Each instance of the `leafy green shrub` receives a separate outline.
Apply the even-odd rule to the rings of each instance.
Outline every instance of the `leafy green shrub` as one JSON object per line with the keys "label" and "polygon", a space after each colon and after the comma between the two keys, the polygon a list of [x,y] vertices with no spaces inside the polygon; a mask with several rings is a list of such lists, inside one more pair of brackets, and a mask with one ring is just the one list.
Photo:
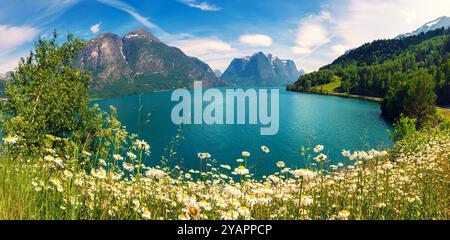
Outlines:
{"label": "leafy green shrub", "polygon": [[411,135],[417,133],[416,126],[416,121],[415,119],[411,119],[402,115],[399,120],[395,123],[394,124],[394,132],[389,132],[391,139],[396,142],[405,138],[406,137]]}
{"label": "leafy green shrub", "polygon": [[77,138],[81,141],[87,139],[90,131],[99,127],[96,121],[96,111],[89,108],[89,98],[88,93],[90,82],[90,75],[73,67],[73,62],[80,50],[84,47],[84,43],[79,39],[69,35],[66,42],[60,45],[57,42],[57,35],[55,31],[50,39],[40,38],[35,44],[35,48],[26,59],[22,58],[11,82],[7,85],[6,94],[8,100],[2,108],[4,119],[2,123],[2,129],[6,135],[19,137],[25,151],[35,151],[45,146],[44,141],[47,135],[64,138]]}

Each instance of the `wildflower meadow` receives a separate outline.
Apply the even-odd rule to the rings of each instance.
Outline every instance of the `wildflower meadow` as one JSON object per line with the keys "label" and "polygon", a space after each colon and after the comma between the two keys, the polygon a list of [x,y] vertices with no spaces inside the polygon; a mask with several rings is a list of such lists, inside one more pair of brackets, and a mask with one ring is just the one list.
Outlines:
{"label": "wildflower meadow", "polygon": [[[313,149],[314,159],[307,159],[311,167],[306,169],[291,169],[282,162],[277,163],[279,171],[259,179],[253,179],[251,169],[245,168],[245,162],[253,161],[251,153],[244,151],[234,166],[219,164],[209,153],[199,153],[198,160],[202,170],[185,170],[178,166],[171,168],[162,163],[153,163],[154,167],[145,166],[146,158],[151,152],[151,147],[119,127],[113,130],[113,135],[120,135],[121,141],[129,143],[127,147],[114,153],[114,143],[105,143],[109,148],[106,155],[81,150],[65,152],[54,148],[46,148],[44,156],[33,158],[14,155],[14,150],[20,147],[21,139],[13,136],[4,138],[0,167],[0,219],[179,219],[183,220],[194,219],[230,220],[241,219],[353,220],[368,219],[448,219],[448,199],[450,139],[449,128],[433,129],[426,133],[415,134],[398,143],[393,149],[386,151],[343,151],[341,162],[335,165],[330,165],[326,155],[322,153],[324,146],[319,145]],[[68,140],[47,135],[48,144],[54,146]],[[261,151],[268,152],[270,148],[263,146]]]}
{"label": "wildflower meadow", "polygon": [[[112,106],[108,114],[95,105],[89,106],[89,75],[73,68],[72,62],[83,43],[70,35],[66,43],[58,45],[55,34],[51,40],[40,39],[36,44],[36,50],[27,58],[22,60],[6,90],[8,99],[2,103],[1,126],[3,142],[0,146],[0,219],[86,219],[109,220],[116,219],[169,220],[267,220],[407,220],[449,220],[449,192],[450,124],[445,120],[430,124],[419,131],[415,129],[413,120],[405,118],[398,123],[393,134],[396,144],[390,149],[343,149],[339,159],[330,159],[326,154],[327,145],[305,146],[309,154],[301,154],[290,162],[298,161],[304,168],[293,168],[270,154],[270,146],[260,146],[267,159],[257,160],[276,162],[277,171],[267,176],[255,177],[253,166],[256,161],[252,156],[256,155],[242,146],[242,151],[232,165],[226,165],[207,152],[197,153],[198,168],[187,169],[173,156],[176,151],[176,144],[171,145],[167,155],[158,160],[149,160],[153,148],[134,133],[129,133],[116,117],[116,109]],[[295,148],[300,146],[285,146]]]}

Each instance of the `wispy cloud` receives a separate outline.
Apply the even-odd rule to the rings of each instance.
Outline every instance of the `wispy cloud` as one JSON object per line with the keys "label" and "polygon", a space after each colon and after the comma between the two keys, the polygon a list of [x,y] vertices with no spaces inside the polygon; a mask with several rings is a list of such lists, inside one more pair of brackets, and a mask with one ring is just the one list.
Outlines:
{"label": "wispy cloud", "polygon": [[37,25],[44,26],[54,21],[59,17],[66,11],[81,1],[82,0],[38,0],[40,1],[35,1],[36,7],[36,12],[39,12],[39,16],[35,19],[32,19],[36,26]]}
{"label": "wispy cloud", "polygon": [[221,8],[215,5],[211,4],[207,2],[198,2],[195,0],[178,0],[182,3],[190,7],[197,8],[203,11],[218,11],[222,10]]}
{"label": "wispy cloud", "polygon": [[128,13],[130,15],[136,20],[145,26],[151,29],[157,30],[161,30],[157,25],[151,22],[145,17],[139,14],[137,10],[131,6],[124,2],[119,0],[97,0],[97,1]]}

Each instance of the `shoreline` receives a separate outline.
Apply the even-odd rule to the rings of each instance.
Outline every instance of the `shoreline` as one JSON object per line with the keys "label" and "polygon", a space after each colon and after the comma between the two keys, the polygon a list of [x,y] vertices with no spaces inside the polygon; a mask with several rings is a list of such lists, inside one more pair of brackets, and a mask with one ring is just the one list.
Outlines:
{"label": "shoreline", "polygon": [[365,96],[361,95],[357,95],[345,93],[327,92],[307,91],[297,91],[290,89],[288,88],[290,87],[286,87],[286,91],[290,92],[305,93],[320,95],[333,96],[345,98],[356,99],[365,101],[381,103],[383,100],[382,98]]}
{"label": "shoreline", "polygon": [[[319,95],[330,96],[334,96],[343,98],[347,98],[360,100],[379,103],[380,105],[383,100],[382,98],[372,97],[367,96],[350,94],[346,93],[325,92],[307,91],[297,91],[289,89],[289,87],[286,87],[286,91],[290,92],[303,93],[314,94]],[[437,113],[441,114],[443,117],[450,120],[450,107],[436,105],[436,109]]]}

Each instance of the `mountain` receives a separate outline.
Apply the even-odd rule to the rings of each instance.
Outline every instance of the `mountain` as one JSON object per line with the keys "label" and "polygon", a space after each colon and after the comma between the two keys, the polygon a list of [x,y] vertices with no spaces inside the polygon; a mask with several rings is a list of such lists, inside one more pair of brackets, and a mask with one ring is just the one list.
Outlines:
{"label": "mountain", "polygon": [[12,71],[10,71],[3,74],[0,73],[0,97],[5,97],[5,91],[6,85],[8,81],[12,80],[14,72]]}
{"label": "mountain", "polygon": [[295,63],[291,60],[283,60],[270,54],[267,55],[261,52],[259,52],[249,57],[239,58],[235,58],[223,74],[222,74],[221,79],[228,84],[234,86],[272,87],[284,86],[291,83],[304,73],[297,70]]}
{"label": "mountain", "polygon": [[14,71],[13,73],[13,71],[9,71],[5,73],[4,74],[0,73],[0,80],[7,81],[11,80],[13,76]]}
{"label": "mountain", "polygon": [[196,58],[187,56],[180,49],[166,45],[146,30],[141,28],[133,31],[121,37],[113,33],[103,33],[95,38],[87,42],[85,48],[81,51],[76,65],[92,73],[93,81],[90,92],[93,97],[106,97],[119,96],[140,93],[191,87],[194,80],[202,80],[204,87],[211,87],[222,86],[225,84],[217,78],[211,68],[205,63]]}
{"label": "mountain", "polygon": [[423,25],[423,26],[412,32],[408,33],[402,34],[396,37],[397,38],[402,38],[417,35],[438,29],[443,28],[449,28],[450,26],[450,17],[444,16],[441,17],[436,19]]}
{"label": "mountain", "polygon": [[218,69],[214,70],[214,73],[216,77],[220,78],[222,74],[223,73],[219,70]]}

